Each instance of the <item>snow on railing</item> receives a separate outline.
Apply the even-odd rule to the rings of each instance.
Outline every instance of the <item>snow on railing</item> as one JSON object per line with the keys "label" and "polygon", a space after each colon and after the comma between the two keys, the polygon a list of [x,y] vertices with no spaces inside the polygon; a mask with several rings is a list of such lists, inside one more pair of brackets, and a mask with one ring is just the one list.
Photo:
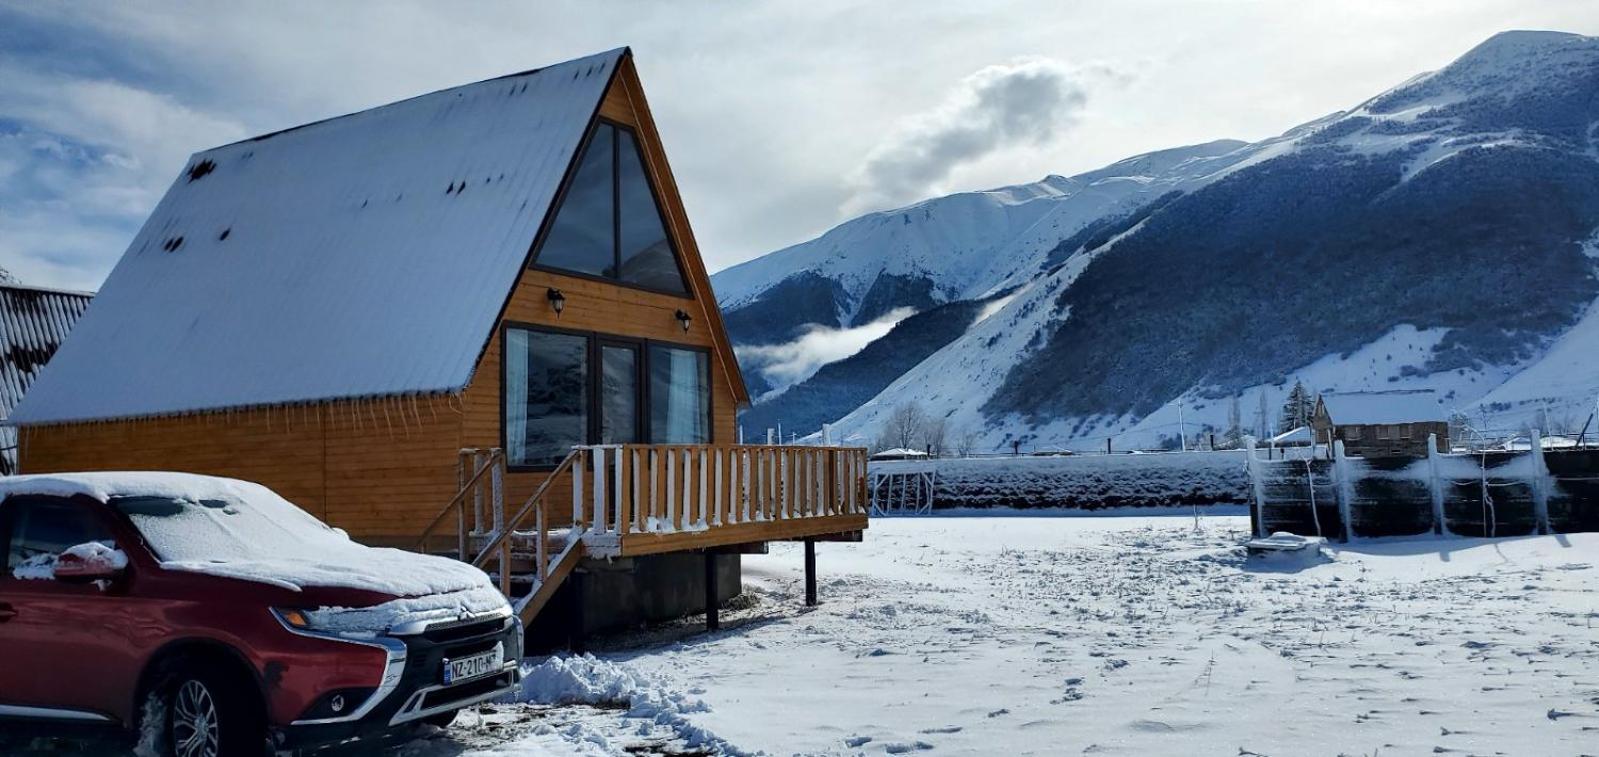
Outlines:
{"label": "snow on railing", "polygon": [[863,448],[832,447],[737,445],[623,445],[582,445],[573,467],[572,507],[574,522],[596,538],[625,534],[698,532],[729,525],[866,513],[866,454]]}

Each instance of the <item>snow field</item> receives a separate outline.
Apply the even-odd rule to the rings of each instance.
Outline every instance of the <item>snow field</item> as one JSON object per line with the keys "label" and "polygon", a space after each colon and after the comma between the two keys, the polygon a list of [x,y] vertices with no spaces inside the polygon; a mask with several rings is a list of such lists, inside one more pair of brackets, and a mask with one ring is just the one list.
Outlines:
{"label": "snow field", "polygon": [[760,599],[757,618],[721,632],[626,657],[631,668],[701,694],[707,708],[686,717],[731,743],[773,754],[893,754],[924,751],[963,754],[1410,754],[1432,752],[1575,754],[1599,744],[1599,597],[1594,587],[1599,536],[1587,534],[1488,541],[1470,539],[1368,542],[1354,548],[1329,547],[1321,560],[1245,558],[1246,517],[1185,517],[945,519],[878,519],[862,545],[821,545],[821,607],[803,611],[797,545],[774,545],[773,555],[746,558],[746,582]]}

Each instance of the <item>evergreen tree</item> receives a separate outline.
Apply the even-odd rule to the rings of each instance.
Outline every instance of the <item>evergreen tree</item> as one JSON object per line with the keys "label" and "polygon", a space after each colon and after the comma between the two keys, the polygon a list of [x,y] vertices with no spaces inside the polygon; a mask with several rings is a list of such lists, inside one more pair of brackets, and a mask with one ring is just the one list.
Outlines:
{"label": "evergreen tree", "polygon": [[1297,379],[1284,404],[1281,414],[1279,426],[1279,433],[1285,433],[1300,427],[1310,425],[1311,418],[1314,413],[1315,399],[1301,382]]}

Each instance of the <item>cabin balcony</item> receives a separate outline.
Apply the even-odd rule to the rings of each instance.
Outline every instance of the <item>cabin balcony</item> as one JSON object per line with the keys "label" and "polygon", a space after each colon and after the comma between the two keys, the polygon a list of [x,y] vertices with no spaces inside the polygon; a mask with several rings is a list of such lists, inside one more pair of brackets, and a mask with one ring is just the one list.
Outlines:
{"label": "cabin balcony", "polygon": [[622,444],[576,446],[525,501],[508,506],[504,494],[505,456],[500,449],[462,449],[460,467],[461,488],[420,537],[415,549],[463,558],[493,575],[526,621],[530,619],[583,557],[620,558],[675,552],[730,550],[771,541],[794,540],[858,541],[867,525],[866,452],[860,448],[791,446]]}

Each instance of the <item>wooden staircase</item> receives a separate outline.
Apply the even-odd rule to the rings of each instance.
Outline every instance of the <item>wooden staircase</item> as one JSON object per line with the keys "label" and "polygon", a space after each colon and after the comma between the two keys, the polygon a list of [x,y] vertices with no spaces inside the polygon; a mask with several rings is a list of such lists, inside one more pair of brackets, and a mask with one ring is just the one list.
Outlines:
{"label": "wooden staircase", "polygon": [[[529,623],[543,608],[585,555],[584,529],[568,524],[556,529],[549,515],[549,493],[553,483],[570,471],[582,452],[572,451],[513,514],[506,516],[504,480],[507,461],[502,449],[461,449],[458,468],[459,490],[421,534],[413,550],[464,560],[495,577],[500,591],[505,594],[524,623]],[[454,522],[454,543],[440,546],[439,539],[449,534],[445,524]]]}

